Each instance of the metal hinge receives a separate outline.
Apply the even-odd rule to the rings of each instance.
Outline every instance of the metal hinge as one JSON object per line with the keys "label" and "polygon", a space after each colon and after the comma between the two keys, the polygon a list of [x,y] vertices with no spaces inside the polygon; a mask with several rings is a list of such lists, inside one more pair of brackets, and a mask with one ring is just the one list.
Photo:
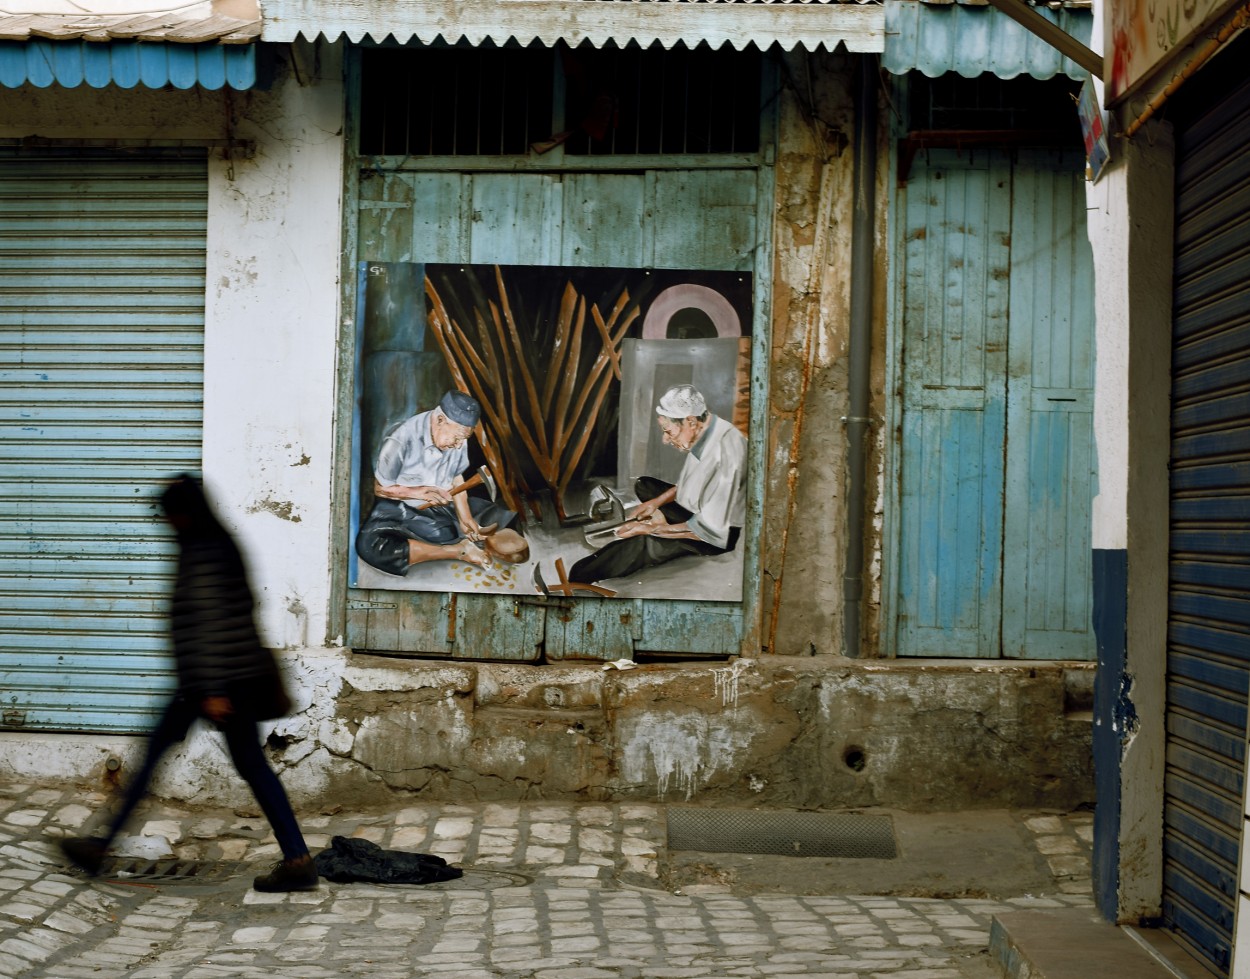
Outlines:
{"label": "metal hinge", "polygon": [[513,599],[514,608],[519,613],[519,606],[523,605],[570,611],[574,609],[575,603],[570,601],[539,596],[530,597],[526,596],[518,596]]}

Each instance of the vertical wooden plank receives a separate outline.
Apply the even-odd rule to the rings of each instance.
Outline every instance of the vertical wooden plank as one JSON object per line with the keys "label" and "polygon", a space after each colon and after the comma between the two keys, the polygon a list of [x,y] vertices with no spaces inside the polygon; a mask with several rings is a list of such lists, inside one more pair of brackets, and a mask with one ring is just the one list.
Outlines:
{"label": "vertical wooden plank", "polygon": [[737,603],[723,603],[676,601],[644,603],[641,612],[642,629],[636,645],[639,650],[715,656],[738,655],[741,651],[743,615]]}
{"label": "vertical wooden plank", "polygon": [[[471,178],[471,209],[469,220],[468,260],[473,263],[536,265],[558,265],[561,254],[562,183],[559,175],[526,173],[476,173]],[[465,260],[463,254],[451,262]]]}
{"label": "vertical wooden plank", "polygon": [[548,661],[585,660],[609,661],[633,658],[635,633],[637,629],[636,602],[608,599],[579,598],[571,600],[569,608],[552,608],[547,611],[545,630],[545,654]]}
{"label": "vertical wooden plank", "polygon": [[1016,165],[1012,211],[1011,321],[1006,482],[1007,517],[1004,529],[1004,576],[1011,585],[1003,594],[1003,655],[1030,658],[1094,658],[1090,521],[1095,463],[1092,429],[1093,349],[1092,257],[1085,229],[1084,192],[1078,160],[1060,161],[1047,154],[1021,154]]}
{"label": "vertical wooden plank", "polygon": [[576,173],[564,176],[561,264],[577,266],[602,266],[645,267],[643,240],[643,218],[645,207],[645,176],[640,174]]}
{"label": "vertical wooden plank", "polygon": [[[411,256],[413,236],[413,194],[412,175],[374,172],[361,174],[358,228],[360,251],[363,261],[375,261],[390,255]],[[406,257],[398,260],[412,260]]]}
{"label": "vertical wooden plank", "polygon": [[653,213],[648,216],[652,232],[654,267],[747,270],[752,269],[755,247],[756,173],[749,170],[655,171],[652,176],[654,191]]}
{"label": "vertical wooden plank", "polygon": [[461,174],[432,172],[399,174],[395,176],[410,182],[412,186],[411,237],[413,242],[405,256],[395,251],[390,261],[413,261],[427,263],[447,263],[463,261],[468,248],[469,213],[465,206],[470,178]]}
{"label": "vertical wooden plank", "polygon": [[547,612],[541,607],[519,603],[510,596],[486,596],[459,594],[455,596],[441,596],[447,606],[455,597],[454,608],[448,608],[444,616],[455,615],[454,642],[445,642],[450,656],[456,659],[484,659],[534,661],[541,655]]}
{"label": "vertical wooden plank", "polygon": [[919,656],[996,656],[1002,583],[1000,556],[1002,529],[1009,209],[1009,172],[1000,158],[980,157],[974,162],[935,151],[928,162],[914,168],[907,191],[903,287],[903,401],[897,654]]}

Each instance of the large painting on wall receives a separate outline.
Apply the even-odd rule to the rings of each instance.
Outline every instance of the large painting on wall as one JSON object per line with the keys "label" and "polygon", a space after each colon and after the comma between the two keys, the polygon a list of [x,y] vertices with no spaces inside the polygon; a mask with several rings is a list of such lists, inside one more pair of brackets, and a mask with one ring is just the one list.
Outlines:
{"label": "large painting on wall", "polygon": [[752,299],[751,275],[743,272],[365,262],[360,265],[349,583],[357,588],[601,597],[741,601],[743,572],[741,535],[746,510]]}

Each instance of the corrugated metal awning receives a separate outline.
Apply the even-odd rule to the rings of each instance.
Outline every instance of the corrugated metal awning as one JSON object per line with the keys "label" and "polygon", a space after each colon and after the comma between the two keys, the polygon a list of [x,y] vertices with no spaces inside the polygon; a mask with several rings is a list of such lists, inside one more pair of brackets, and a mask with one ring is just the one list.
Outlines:
{"label": "corrugated metal awning", "polygon": [[85,83],[98,89],[106,86],[162,88],[168,85],[182,89],[194,87],[248,89],[256,85],[256,42],[260,33],[260,17],[246,18],[214,14],[196,17],[167,14],[86,15],[80,14],[37,14],[0,17],[0,86],[14,88],[27,84],[42,88],[56,84],[70,89]]}
{"label": "corrugated metal awning", "polygon": [[[1061,73],[1081,81],[1089,76],[1089,72],[1005,14],[991,7],[961,3],[941,4],[922,3],[917,0],[891,0],[886,4],[883,67],[898,75],[917,69],[930,78],[952,71],[969,78],[988,72],[1005,79],[1025,74],[1045,80]],[[1037,6],[1035,11],[1087,46],[1092,33],[1092,10],[1067,6],[1054,9]]]}
{"label": "corrugated metal awning", "polygon": [[852,52],[881,52],[883,47],[884,7],[880,2],[825,0],[761,0],[747,3],[734,0],[481,0],[380,0],[365,5],[358,0],[265,0],[262,40],[288,43],[298,37],[381,41],[392,36],[396,41],[494,43],[501,44],[514,40],[524,45],[536,41],[549,46],[561,41],[574,45],[586,41],[596,47],[634,42],[644,47],[707,44],[717,49],[726,44],[740,50],[753,43],[764,50],[775,44],[784,49],[833,50],[841,46]]}

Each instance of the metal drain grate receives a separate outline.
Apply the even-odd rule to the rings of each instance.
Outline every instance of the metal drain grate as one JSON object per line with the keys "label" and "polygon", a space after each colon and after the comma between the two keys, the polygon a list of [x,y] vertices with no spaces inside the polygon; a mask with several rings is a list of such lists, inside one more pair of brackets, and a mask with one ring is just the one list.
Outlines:
{"label": "metal drain grate", "polygon": [[[168,884],[218,884],[249,871],[261,872],[264,868],[237,861],[212,861],[200,862],[171,858],[156,860],[145,858],[132,858],[121,857],[106,859],[96,879],[106,882]],[[82,870],[72,866],[63,868],[63,873],[82,878],[87,876]]]}
{"label": "metal drain grate", "polygon": [[693,808],[669,808],[668,813],[668,849],[673,850],[781,855],[812,857],[895,859],[899,854],[890,817],[835,813],[745,810],[717,810]]}
{"label": "metal drain grate", "polygon": [[[502,870],[489,870],[471,867],[463,867],[463,876],[452,880],[436,882],[420,886],[424,890],[492,890],[507,887],[523,887],[533,883],[533,878],[520,873]],[[411,885],[394,885],[398,886],[413,886]]]}

